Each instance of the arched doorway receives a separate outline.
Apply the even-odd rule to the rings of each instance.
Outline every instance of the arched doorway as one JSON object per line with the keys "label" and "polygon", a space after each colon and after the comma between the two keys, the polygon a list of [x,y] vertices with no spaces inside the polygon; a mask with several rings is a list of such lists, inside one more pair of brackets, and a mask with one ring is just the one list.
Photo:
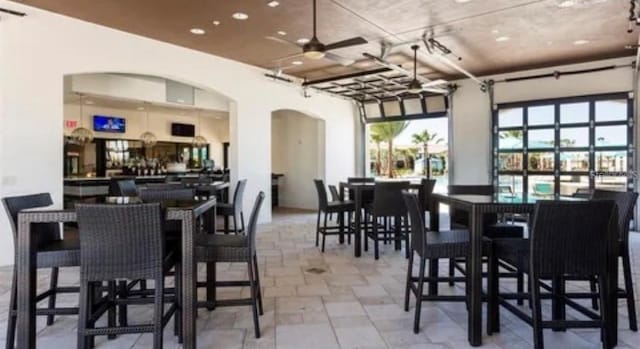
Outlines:
{"label": "arched doorway", "polygon": [[275,184],[272,188],[272,200],[278,207],[311,210],[317,208],[317,196],[313,184],[313,179],[319,178],[324,179],[325,175],[325,121],[295,110],[281,109],[272,112],[271,143],[271,166],[274,176],[273,180]]}

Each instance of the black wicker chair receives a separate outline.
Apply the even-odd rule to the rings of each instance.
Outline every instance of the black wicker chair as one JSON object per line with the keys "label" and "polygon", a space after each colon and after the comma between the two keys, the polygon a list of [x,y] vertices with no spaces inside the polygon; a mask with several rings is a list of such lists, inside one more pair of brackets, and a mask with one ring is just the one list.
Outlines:
{"label": "black wicker chair", "polygon": [[[605,200],[594,200],[581,202],[559,201],[539,201],[536,205],[530,239],[502,239],[494,240],[490,249],[490,255],[488,289],[488,315],[487,330],[489,334],[500,331],[499,304],[533,326],[534,334],[534,345],[536,349],[543,349],[543,327],[561,331],[570,328],[600,328],[602,332],[603,348],[610,348],[608,341],[612,332],[618,329],[608,329],[606,324],[610,322],[608,310],[610,306],[602,306],[600,314],[585,311],[586,308],[568,300],[564,285],[566,279],[578,279],[587,280],[595,275],[598,280],[600,301],[605,305],[607,300],[614,302],[616,290],[609,290],[604,281],[609,272],[607,268],[615,262],[618,245],[617,214],[614,201]],[[498,260],[504,260],[527,273],[529,277],[529,294],[520,293],[504,293],[500,291],[498,268]],[[543,298],[552,300],[552,321],[542,320],[541,302]],[[532,306],[532,317],[513,304],[508,300],[529,298]],[[588,320],[565,320],[566,304],[587,316]],[[551,280],[553,286],[550,293],[541,293],[542,280]]]}
{"label": "black wicker chair", "polygon": [[[81,249],[80,278],[80,309],[77,347],[81,349],[91,347],[95,336],[152,332],[154,337],[153,348],[160,349],[163,345],[163,329],[174,314],[176,314],[175,332],[179,335],[181,330],[180,321],[181,317],[179,304],[181,284],[180,257],[176,250],[167,248],[163,227],[164,218],[160,203],[122,205],[76,204]],[[154,280],[154,298],[144,298],[116,297],[113,291],[103,302],[95,298],[95,289],[106,280],[109,284],[109,289],[115,291],[115,283],[122,280]],[[128,304],[154,303],[154,311],[152,324],[126,326],[121,324],[116,326],[114,309],[125,310]],[[164,286],[164,279],[175,266],[175,293],[170,296]],[[107,327],[96,327],[96,322],[107,311],[108,315]],[[164,302],[172,304],[165,313]]]}
{"label": "black wicker chair", "polygon": [[[365,251],[368,251],[368,239],[372,239],[374,244],[374,255],[376,260],[379,259],[379,241],[388,242],[394,242],[396,251],[401,249],[401,241],[404,240],[406,245],[405,248],[406,257],[409,258],[410,253],[409,248],[409,234],[407,230],[407,220],[408,216],[407,207],[404,203],[402,192],[409,189],[410,182],[405,181],[400,182],[376,182],[374,190],[373,201],[367,208],[368,213],[371,218],[365,220],[365,231],[367,239],[365,239]],[[393,219],[393,225],[388,221]]]}
{"label": "black wicker chair", "polygon": [[431,198],[436,184],[436,179],[421,178],[421,184],[420,188],[418,192],[419,195],[420,207],[423,213],[428,211]]}
{"label": "black wicker chair", "polygon": [[[316,246],[319,246],[319,238],[322,234],[322,239],[321,252],[325,251],[326,235],[342,235],[347,234],[349,243],[351,240],[350,236],[353,232],[352,227],[344,222],[344,214],[347,213],[348,217],[347,222],[351,222],[351,214],[355,209],[355,204],[351,201],[328,201],[327,194],[323,180],[315,179],[314,183],[318,197],[318,211],[316,229],[316,237],[315,242]],[[328,216],[334,213],[338,215],[338,225],[330,225],[328,222]],[[321,219],[323,213],[325,219]]]}
{"label": "black wicker chair", "polygon": [[[221,231],[227,234],[233,231],[235,234],[244,233],[245,227],[244,215],[242,210],[243,206],[243,198],[247,180],[244,180],[239,180],[235,188],[233,199],[233,202],[227,203],[218,203],[216,207],[217,215],[223,216],[224,222],[224,229]],[[229,229],[229,220],[230,216],[233,222],[233,229]],[[240,222],[238,226],[238,218]]]}
{"label": "black wicker chair", "polygon": [[[524,238],[524,226],[498,222],[498,217],[495,213],[484,216],[484,223],[483,236],[489,239],[512,238]],[[494,188],[492,185],[449,185],[448,190],[449,194],[468,195],[494,195]],[[466,229],[469,224],[468,212],[460,210],[454,210],[451,214],[451,229]],[[511,266],[501,262],[501,267],[507,270],[502,276],[512,276],[516,278],[517,282],[518,291],[522,292],[524,285],[524,278],[523,273],[516,270]],[[450,260],[449,267],[449,277],[454,276],[456,270],[463,274],[467,273],[461,265],[459,260]],[[518,304],[522,304],[522,300],[518,300]],[[454,282],[450,282],[450,286],[453,286]]]}
{"label": "black wicker chair", "polygon": [[137,187],[134,179],[121,179],[119,180],[113,179],[110,184],[109,193],[110,196],[128,196],[130,197],[137,196]]}
{"label": "black wicker chair", "polygon": [[[260,330],[258,314],[263,315],[262,297],[256,250],[256,233],[259,214],[265,196],[264,192],[260,192],[256,199],[249,221],[246,235],[202,234],[196,244],[196,258],[198,262],[207,263],[207,281],[198,285],[207,287],[207,301],[197,303],[201,307],[206,307],[211,310],[218,306],[252,305],[256,339],[260,337]],[[248,263],[248,281],[217,281],[215,267],[217,262],[222,263]],[[221,300],[216,300],[215,287],[238,287],[241,286],[250,286],[251,297],[247,299]]]}
{"label": "black wicker chair", "polygon": [[[427,295],[423,294],[425,282],[439,282],[448,281],[449,278],[425,276],[426,261],[430,263],[441,258],[448,258],[467,257],[470,250],[469,239],[469,234],[468,230],[444,231],[438,232],[426,231],[424,221],[421,201],[416,193],[404,192],[403,197],[410,217],[411,229],[411,242],[407,275],[404,305],[405,311],[409,311],[410,291],[416,298],[415,316],[413,329],[414,333],[419,333],[421,307],[422,301],[448,301],[468,302],[468,291],[464,296],[448,295]],[[420,261],[419,271],[417,277],[413,275],[413,266],[416,255]],[[455,277],[456,280],[466,282],[466,277]]]}
{"label": "black wicker chair", "polygon": [[[629,326],[632,331],[638,331],[633,284],[633,278],[631,268],[631,262],[629,246],[629,239],[630,223],[633,217],[635,207],[638,197],[638,193],[632,192],[606,191],[606,190],[596,189],[592,195],[592,199],[597,200],[615,200],[618,210],[619,251],[619,255],[622,260],[624,288],[618,291],[618,298],[626,300],[628,310]],[[596,290],[596,281],[591,279],[591,290]]]}
{"label": "black wicker chair", "polygon": [[[44,309],[36,309],[36,315],[47,315],[47,325],[52,325],[54,321],[54,315],[73,315],[78,313],[78,308],[56,308],[56,296],[61,293],[74,293],[79,292],[79,287],[58,287],[58,281],[59,267],[77,267],[80,263],[80,248],[78,239],[62,238],[59,225],[55,223],[48,223],[44,224],[32,224],[32,232],[37,238],[37,269],[51,268],[49,289],[38,295],[32,300],[34,305],[40,301],[48,298],[48,306]],[[2,198],[3,206],[8,214],[15,247],[18,231],[18,213],[25,209],[49,206],[53,204],[50,194],[46,193]],[[16,282],[17,275],[14,264],[7,324],[6,349],[14,348],[17,315],[16,300],[17,295]]]}

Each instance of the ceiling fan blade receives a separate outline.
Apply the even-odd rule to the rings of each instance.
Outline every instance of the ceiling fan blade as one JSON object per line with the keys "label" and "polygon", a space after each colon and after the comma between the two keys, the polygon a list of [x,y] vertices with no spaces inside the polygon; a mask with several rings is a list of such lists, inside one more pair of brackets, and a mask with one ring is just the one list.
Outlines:
{"label": "ceiling fan blade", "polygon": [[327,51],[347,47],[360,45],[368,43],[369,42],[365,39],[361,37],[356,37],[348,39],[326,45],[325,48]]}
{"label": "ceiling fan blade", "polygon": [[448,94],[449,92],[448,90],[439,88],[423,88],[423,91],[432,92],[432,93],[441,94]]}
{"label": "ceiling fan blade", "polygon": [[324,58],[335,62],[339,63],[344,66],[349,66],[355,63],[355,60],[346,58],[332,53],[326,52]]}
{"label": "ceiling fan blade", "polygon": [[288,45],[292,45],[297,47],[300,48],[303,46],[295,42],[290,41],[280,38],[272,36],[265,36],[264,38],[268,40],[274,41],[280,43]]}
{"label": "ceiling fan blade", "polygon": [[422,87],[425,88],[433,87],[445,84],[449,83],[448,82],[442,79],[436,79],[438,80],[433,80],[422,84]]}

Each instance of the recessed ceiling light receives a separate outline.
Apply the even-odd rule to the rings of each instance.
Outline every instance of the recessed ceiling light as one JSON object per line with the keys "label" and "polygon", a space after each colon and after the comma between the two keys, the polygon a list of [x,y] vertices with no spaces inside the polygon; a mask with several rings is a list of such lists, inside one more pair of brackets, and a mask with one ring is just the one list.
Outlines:
{"label": "recessed ceiling light", "polygon": [[307,38],[299,38],[299,39],[295,41],[300,44],[305,44],[309,42],[310,40]]}
{"label": "recessed ceiling light", "polygon": [[85,103],[85,104],[89,105],[93,105],[94,103],[94,102],[90,100],[86,100]]}
{"label": "recessed ceiling light", "polygon": [[193,28],[189,30],[192,34],[199,35],[203,35],[207,32],[203,29],[199,28]]}
{"label": "recessed ceiling light", "polygon": [[212,22],[214,26],[216,26],[220,25],[220,21],[216,20],[215,20]]}
{"label": "recessed ceiling light", "polygon": [[271,0],[273,1],[268,1],[267,4],[268,6],[273,8],[278,6],[280,5],[279,1]]}
{"label": "recessed ceiling light", "polygon": [[141,111],[144,110],[144,107],[140,107],[142,106],[138,107],[137,106],[137,110]]}
{"label": "recessed ceiling light", "polygon": [[561,8],[568,8],[576,5],[576,1],[574,0],[561,0],[557,2],[557,6]]}
{"label": "recessed ceiling light", "polygon": [[584,39],[579,39],[581,40],[577,40],[572,43],[577,46],[584,45],[589,43],[589,41]]}
{"label": "recessed ceiling light", "polygon": [[220,116],[215,116],[215,119],[222,119],[222,117]]}
{"label": "recessed ceiling light", "polygon": [[490,32],[495,35],[499,33],[499,30],[495,29],[494,29]]}
{"label": "recessed ceiling light", "polygon": [[453,0],[457,3],[467,3],[471,1],[472,0]]}
{"label": "recessed ceiling light", "polygon": [[285,36],[287,33],[284,31],[278,31],[277,34],[281,36]]}
{"label": "recessed ceiling light", "polygon": [[249,18],[249,16],[245,13],[239,12],[237,12],[233,14],[232,17],[233,18],[237,20],[245,20]]}
{"label": "recessed ceiling light", "polygon": [[495,39],[496,42],[505,42],[510,40],[510,37],[506,36],[500,36]]}
{"label": "recessed ceiling light", "polygon": [[294,61],[292,62],[291,63],[291,64],[296,65],[301,65],[304,63],[301,61]]}

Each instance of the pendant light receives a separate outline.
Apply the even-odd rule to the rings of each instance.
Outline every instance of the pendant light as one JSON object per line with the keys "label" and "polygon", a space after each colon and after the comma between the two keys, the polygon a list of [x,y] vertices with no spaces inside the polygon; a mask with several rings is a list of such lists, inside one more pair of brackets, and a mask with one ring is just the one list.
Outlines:
{"label": "pendant light", "polygon": [[85,145],[92,142],[94,135],[93,131],[89,129],[83,127],[83,120],[84,116],[83,109],[84,99],[82,94],[78,93],[80,100],[79,114],[80,126],[73,130],[70,137],[73,143],[79,145]]}
{"label": "pendant light", "polygon": [[149,113],[150,103],[145,103],[146,105],[145,109],[146,111],[146,129],[148,130],[141,134],[140,139],[143,143],[145,147],[153,147],[157,142],[157,138],[155,134],[149,131]]}
{"label": "pendant light", "polygon": [[423,88],[422,84],[417,78],[417,51],[419,47],[418,45],[414,45],[411,47],[414,52],[413,71],[414,75],[413,76],[413,80],[409,83],[408,88],[408,92],[415,94],[418,94],[422,92]]}
{"label": "pendant light", "polygon": [[201,147],[205,146],[208,142],[206,138],[201,135],[201,122],[200,109],[197,109],[198,125],[198,130],[197,136],[194,137],[192,141],[193,146],[200,148]]}

